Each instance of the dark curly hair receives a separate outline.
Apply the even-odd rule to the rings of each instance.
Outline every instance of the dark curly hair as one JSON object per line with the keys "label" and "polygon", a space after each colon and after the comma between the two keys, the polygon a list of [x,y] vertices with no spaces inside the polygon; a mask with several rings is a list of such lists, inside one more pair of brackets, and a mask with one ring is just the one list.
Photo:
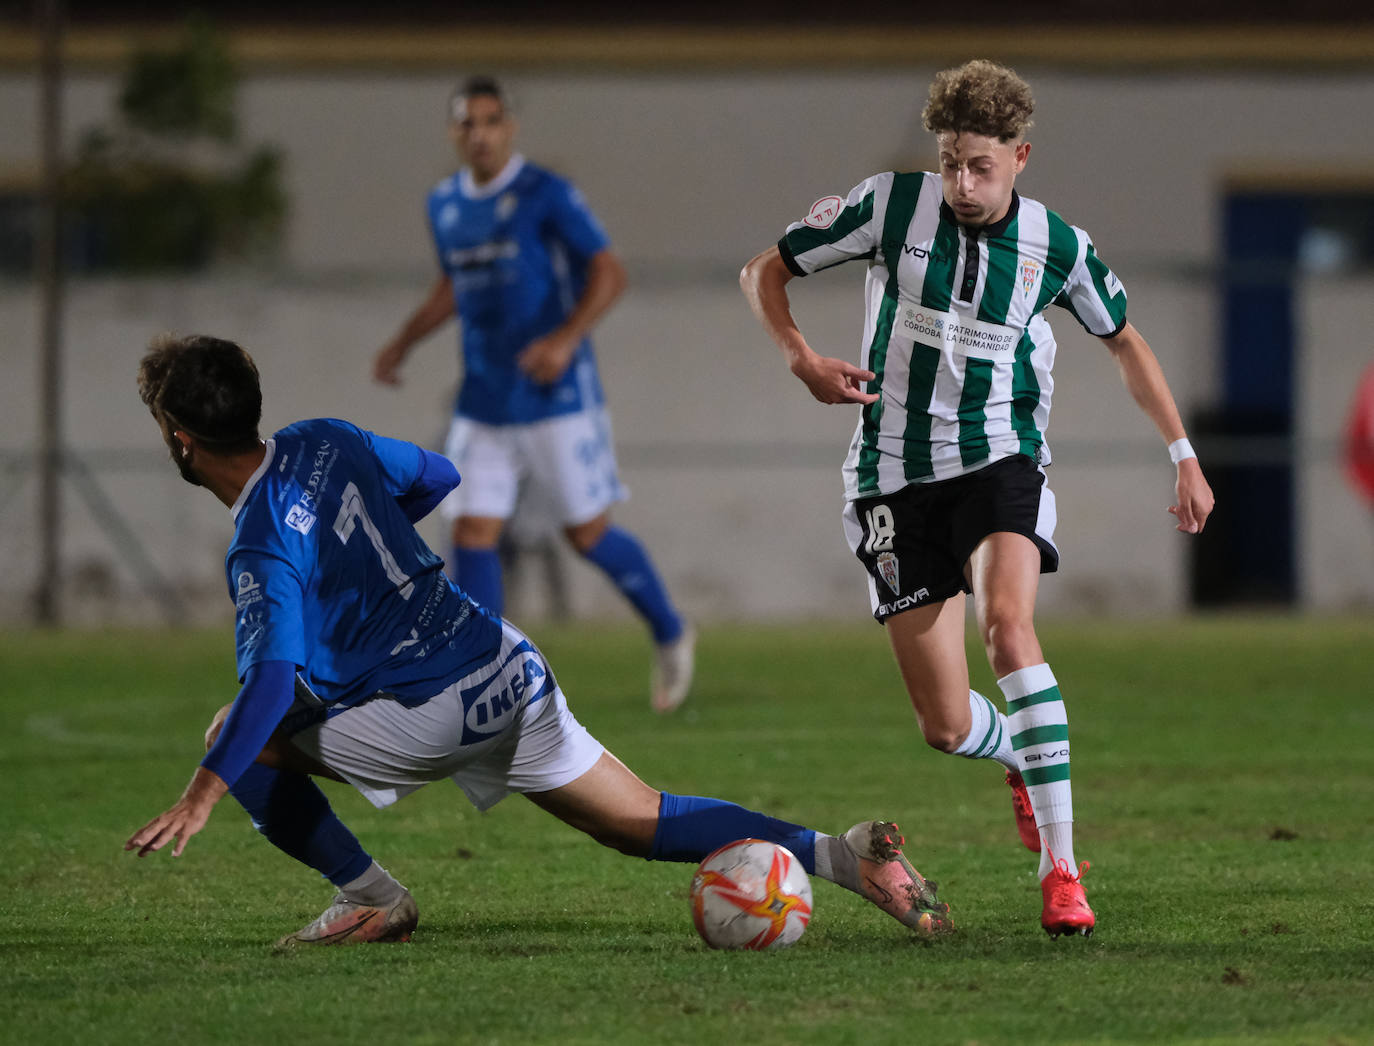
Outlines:
{"label": "dark curly hair", "polygon": [[237,453],[257,445],[262,400],[258,368],[248,353],[234,342],[202,335],[178,336],[166,333],[154,339],[140,363],[137,380],[141,399],[155,417],[173,430],[180,429],[211,450],[220,453]]}
{"label": "dark curly hair", "polygon": [[1032,126],[1033,99],[1029,85],[1012,70],[987,60],[974,59],[961,66],[937,73],[930,87],[929,98],[922,115],[925,128],[935,133],[948,132],[977,134],[1007,142],[1018,139]]}

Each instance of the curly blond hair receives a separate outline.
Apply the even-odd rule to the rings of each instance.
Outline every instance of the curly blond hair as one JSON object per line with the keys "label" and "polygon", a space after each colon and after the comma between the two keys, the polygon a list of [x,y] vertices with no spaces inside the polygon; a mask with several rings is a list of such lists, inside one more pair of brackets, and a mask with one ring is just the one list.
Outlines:
{"label": "curly blond hair", "polygon": [[922,114],[925,129],[934,132],[974,133],[1006,142],[1018,139],[1032,126],[1031,115],[1034,105],[1030,87],[1013,70],[984,59],[974,59],[961,66],[937,73],[930,87],[928,102]]}

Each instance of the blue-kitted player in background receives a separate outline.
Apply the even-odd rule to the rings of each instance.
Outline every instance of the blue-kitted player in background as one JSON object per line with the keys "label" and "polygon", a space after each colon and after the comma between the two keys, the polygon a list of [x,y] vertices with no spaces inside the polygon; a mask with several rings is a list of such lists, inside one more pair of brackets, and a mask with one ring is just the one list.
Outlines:
{"label": "blue-kitted player in background", "polygon": [[450,101],[450,134],[465,166],[431,190],[426,208],[441,271],[425,300],[374,358],[373,375],[382,384],[398,384],[400,366],[414,345],[456,314],[460,321],[463,372],[445,452],[466,479],[441,509],[453,522],[453,574],[472,598],[500,615],[504,607],[498,544],[525,482],[531,483],[556,514],[572,547],[609,577],[648,625],[658,648],[650,701],[658,712],[671,712],[687,697],[693,668],[695,633],[675,608],[646,550],[632,534],[611,523],[609,507],[627,496],[618,476],[609,420],[589,333],[625,288],[625,272],[601,226],[573,185],[514,152],[516,123],[499,83],[490,77],[470,77]]}
{"label": "blue-kitted player in background", "polygon": [[751,836],[781,844],[797,855],[806,870],[857,893],[920,934],[949,930],[948,908],[900,853],[901,836],[890,821],[864,821],[838,837],[825,835],[717,800],[659,792],[643,782],[578,724],[542,655],[520,631],[454,586],[413,526],[460,483],[450,461],[409,443],[383,438],[334,418],[296,422],[262,442],[258,432],[262,400],[257,367],[242,347],[219,338],[158,338],[139,366],[139,388],[184,479],[207,489],[232,510],[235,531],[226,559],[228,590],[236,605],[237,669],[243,689],[207,730],[208,751],[178,802],[135,833],[124,846],[144,856],[176,840],[174,855],[204,826],[215,803],[230,791],[273,845],[324,875],[339,891],[319,918],[278,942],[287,945],[409,940],[419,920],[411,893],[374,861],[334,813],[310,774],[348,782],[380,809],[432,781],[451,778],[481,811],[514,792],[607,846],[651,860],[697,862],[727,842]]}

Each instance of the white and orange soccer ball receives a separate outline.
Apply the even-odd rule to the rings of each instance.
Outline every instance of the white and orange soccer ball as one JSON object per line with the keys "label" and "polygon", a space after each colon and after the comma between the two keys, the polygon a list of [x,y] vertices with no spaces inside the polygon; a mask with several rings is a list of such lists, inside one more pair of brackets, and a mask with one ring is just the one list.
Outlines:
{"label": "white and orange soccer ball", "polygon": [[759,950],[789,946],[799,940],[807,927],[812,913],[812,892],[809,877],[796,856],[782,846],[752,838],[735,841],[716,850],[702,861],[693,878],[690,892],[694,923],[702,939],[713,948]]}

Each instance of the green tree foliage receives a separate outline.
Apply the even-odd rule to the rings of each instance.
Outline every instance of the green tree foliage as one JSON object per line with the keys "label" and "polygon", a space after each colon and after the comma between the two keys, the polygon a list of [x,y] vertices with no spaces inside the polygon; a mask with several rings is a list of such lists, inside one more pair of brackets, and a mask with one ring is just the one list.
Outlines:
{"label": "green tree foliage", "polygon": [[172,51],[140,50],[132,56],[119,97],[119,116],[112,126],[88,130],[64,179],[64,193],[78,265],[90,271],[148,271],[201,268],[220,259],[259,259],[271,256],[279,245],[287,211],[280,150],[267,145],[249,149],[239,143],[234,110],[237,75],[226,46],[207,21],[195,17],[188,22],[181,43]]}

